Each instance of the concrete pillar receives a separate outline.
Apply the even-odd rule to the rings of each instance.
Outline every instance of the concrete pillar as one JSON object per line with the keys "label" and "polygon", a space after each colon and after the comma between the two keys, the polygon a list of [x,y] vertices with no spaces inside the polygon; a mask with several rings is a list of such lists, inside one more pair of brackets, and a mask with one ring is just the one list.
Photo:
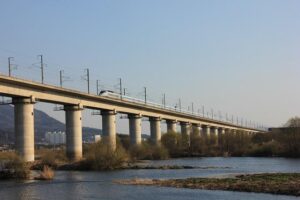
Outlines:
{"label": "concrete pillar", "polygon": [[150,120],[150,130],[151,140],[153,144],[159,145],[161,140],[161,119],[156,117],[152,117],[148,120]]}
{"label": "concrete pillar", "polygon": [[210,134],[211,130],[210,132],[210,126],[206,125],[203,127],[203,131],[202,132],[204,137],[206,138],[210,138]]}
{"label": "concrete pillar", "polygon": [[128,115],[129,121],[129,125],[130,141],[131,145],[140,145],[142,141],[141,136],[141,120],[142,116],[137,114],[130,114]]}
{"label": "concrete pillar", "polygon": [[71,160],[80,160],[82,157],[82,113],[83,107],[80,105],[65,105],[64,107],[66,120],[65,118],[66,124],[66,151],[67,157]]}
{"label": "concrete pillar", "polygon": [[211,130],[211,144],[216,145],[218,145],[218,127],[212,127]]}
{"label": "concrete pillar", "polygon": [[237,135],[237,130],[233,129],[232,128],[231,132],[234,137]]}
{"label": "concrete pillar", "polygon": [[193,135],[196,136],[201,136],[201,133],[202,129],[200,124],[193,124],[192,127]]}
{"label": "concrete pillar", "polygon": [[189,137],[191,130],[190,123],[186,122],[180,122],[181,129],[181,133],[185,135],[188,135]]}
{"label": "concrete pillar", "polygon": [[225,133],[225,128],[219,128],[219,133],[222,137]]}
{"label": "concrete pillar", "polygon": [[177,122],[174,120],[166,120],[167,126],[167,132],[177,132],[177,126],[176,128]]}
{"label": "concrete pillar", "polygon": [[229,140],[229,136],[231,132],[231,129],[225,129],[225,134],[223,142],[224,142],[224,147],[226,150],[228,154],[229,151],[229,142],[230,144]]}
{"label": "concrete pillar", "polygon": [[225,140],[225,128],[219,128],[218,131],[218,144],[222,146],[222,148]]}
{"label": "concrete pillar", "polygon": [[102,141],[110,147],[112,151],[116,150],[116,112],[111,110],[101,110],[102,120]]}
{"label": "concrete pillar", "polygon": [[181,129],[181,133],[183,137],[183,140],[186,140],[186,143],[189,147],[190,145],[190,134],[191,130],[190,123],[186,122],[180,122]]}
{"label": "concrete pillar", "polygon": [[27,162],[34,161],[34,105],[35,101],[34,98],[13,98],[14,109],[15,121],[14,119],[15,127],[15,147],[17,152],[23,159],[23,160]]}

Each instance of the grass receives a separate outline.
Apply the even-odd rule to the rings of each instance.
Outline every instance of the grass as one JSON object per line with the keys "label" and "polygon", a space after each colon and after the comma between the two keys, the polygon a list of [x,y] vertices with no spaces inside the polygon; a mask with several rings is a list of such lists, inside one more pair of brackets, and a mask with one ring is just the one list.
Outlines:
{"label": "grass", "polygon": [[25,162],[16,154],[12,152],[8,152],[4,154],[2,152],[1,156],[1,160],[0,158],[1,164],[0,175],[0,179],[29,179],[30,177],[30,165]]}
{"label": "grass", "polygon": [[237,176],[234,178],[198,178],[176,179],[163,180],[153,179],[142,179],[122,180],[117,182],[122,184],[143,185],[154,185],[168,187],[184,188],[197,189],[220,190],[224,190],[245,192],[268,193],[286,195],[300,196],[300,173],[282,173],[270,174],[266,173],[264,174],[242,175]]}
{"label": "grass", "polygon": [[44,166],[42,171],[41,171],[39,176],[34,178],[34,179],[39,180],[52,180],[54,177],[54,172],[49,166],[45,165]]}
{"label": "grass", "polygon": [[0,152],[0,161],[10,160],[16,157],[17,156],[15,152],[13,151],[9,151],[5,152]]}
{"label": "grass", "polygon": [[132,161],[143,160],[163,160],[169,158],[169,154],[167,149],[162,145],[155,145],[148,142],[142,142],[142,144],[133,146],[129,148],[129,154]]}
{"label": "grass", "polygon": [[39,165],[35,166],[35,168],[42,170],[45,165],[51,167],[52,169],[56,169],[60,164],[64,164],[68,162],[65,151],[64,149],[59,150],[55,150],[49,149],[43,148],[45,149],[40,149],[36,151],[36,156],[38,159],[36,160],[39,160]]}
{"label": "grass", "polygon": [[80,162],[80,168],[84,170],[108,170],[121,169],[126,162],[127,162],[129,158],[127,153],[121,145],[117,145],[117,146],[116,150],[112,150],[108,145],[103,143],[104,142],[100,142],[93,144],[88,147],[85,153],[85,159]]}

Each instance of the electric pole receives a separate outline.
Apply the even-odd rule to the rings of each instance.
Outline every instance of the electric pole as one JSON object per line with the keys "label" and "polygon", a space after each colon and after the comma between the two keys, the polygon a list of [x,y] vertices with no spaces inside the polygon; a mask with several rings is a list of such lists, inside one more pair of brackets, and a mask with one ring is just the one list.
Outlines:
{"label": "electric pole", "polygon": [[8,57],[8,66],[9,74],[9,78],[11,76],[12,66],[11,65],[11,61],[15,58],[13,57]]}
{"label": "electric pole", "polygon": [[145,86],[144,88],[144,96],[145,104],[147,104],[147,90]]}
{"label": "electric pole", "polygon": [[181,112],[181,99],[179,97],[179,105],[178,103],[179,107],[179,111]]}
{"label": "electric pole", "polygon": [[192,112],[193,115],[194,113],[194,105],[193,101],[191,106]]}
{"label": "electric pole", "polygon": [[122,99],[122,80],[123,79],[119,78],[119,83],[120,95],[121,101]]}
{"label": "electric pole", "polygon": [[87,82],[88,95],[89,93],[90,95],[90,79],[89,68],[87,68],[84,70],[86,74],[82,77],[84,81],[85,79]]}
{"label": "electric pole", "polygon": [[97,80],[96,81],[96,88],[97,94],[98,96],[100,91],[99,90],[99,82],[101,81]]}
{"label": "electric pole", "polygon": [[43,55],[38,55],[39,58],[40,56],[40,62],[41,76],[41,83],[44,84],[44,66],[43,59]]}
{"label": "electric pole", "polygon": [[163,97],[163,105],[165,109],[166,107],[166,96],[164,92]]}
{"label": "electric pole", "polygon": [[63,70],[60,70],[60,87],[62,87],[63,83]]}

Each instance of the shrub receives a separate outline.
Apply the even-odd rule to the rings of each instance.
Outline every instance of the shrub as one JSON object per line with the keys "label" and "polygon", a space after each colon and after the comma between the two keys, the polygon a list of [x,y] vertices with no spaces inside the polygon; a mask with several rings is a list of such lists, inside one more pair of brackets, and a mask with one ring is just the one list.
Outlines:
{"label": "shrub", "polygon": [[138,145],[136,145],[129,147],[129,154],[132,161],[140,160],[151,159],[151,154],[152,154],[150,145],[146,142],[142,142],[142,144]]}
{"label": "shrub", "polygon": [[9,178],[24,179],[28,179],[30,176],[30,170],[29,165],[24,162],[19,156],[15,154],[11,154],[9,158],[5,160],[3,166],[3,170],[1,173],[0,178]]}
{"label": "shrub", "polygon": [[131,160],[131,161],[142,160],[158,160],[167,159],[169,156],[168,150],[162,145],[158,145],[152,144],[149,142],[142,142],[142,144],[133,146],[129,148],[129,152]]}
{"label": "shrub", "polygon": [[271,141],[266,143],[255,145],[253,145],[247,154],[247,155],[254,156],[273,156],[277,154],[278,150],[278,143],[273,141]]}
{"label": "shrub", "polygon": [[63,149],[59,150],[46,149],[42,149],[37,152],[38,153],[40,158],[41,158],[41,163],[40,168],[43,169],[42,167],[46,165],[52,168],[58,168],[56,167],[60,164],[58,163],[64,163],[68,161],[67,157],[66,156],[65,152]]}
{"label": "shrub", "polygon": [[122,146],[118,144],[116,150],[112,150],[110,146],[100,141],[100,142],[95,143],[90,145],[87,149],[86,153],[85,154],[85,160],[81,161],[81,166],[83,169],[90,170],[110,170],[122,168],[122,167],[128,160],[128,155]]}
{"label": "shrub", "polygon": [[36,180],[52,180],[54,177],[54,172],[49,166],[45,165],[44,164],[43,169],[38,177],[35,177]]}
{"label": "shrub", "polygon": [[161,160],[168,159],[169,157],[169,153],[167,149],[162,145],[156,145],[152,146],[152,159],[155,160]]}
{"label": "shrub", "polygon": [[15,158],[17,156],[15,152],[13,151],[9,151],[5,152],[0,152],[0,161],[10,160]]}
{"label": "shrub", "polygon": [[181,135],[175,132],[168,132],[162,135],[161,142],[168,151],[171,156],[173,157],[177,157],[183,154],[184,149],[182,147],[182,139]]}

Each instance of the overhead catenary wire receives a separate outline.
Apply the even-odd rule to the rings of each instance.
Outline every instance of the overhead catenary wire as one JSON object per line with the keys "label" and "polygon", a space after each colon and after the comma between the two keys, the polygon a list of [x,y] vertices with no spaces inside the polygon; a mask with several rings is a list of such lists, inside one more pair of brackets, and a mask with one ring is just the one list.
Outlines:
{"label": "overhead catenary wire", "polygon": [[[120,94],[120,96],[136,96],[139,98],[143,98],[145,103],[152,102],[159,104],[164,108],[168,107],[166,101],[166,97],[165,92],[162,97],[153,98],[153,95],[149,95],[146,87],[144,87],[143,92],[137,93],[137,95],[131,95],[135,93],[129,90],[128,87],[124,87],[121,77],[116,85],[111,85],[103,84],[103,82],[100,84],[97,83],[97,87],[96,91],[98,95],[100,90],[99,88],[103,89],[108,88],[113,88],[114,91]],[[213,107],[211,110],[211,119],[229,122],[242,126],[263,128],[265,126],[260,123],[256,122],[252,122],[251,120],[246,120],[245,118],[236,116],[234,121],[232,115],[232,120],[228,117],[228,113],[224,114],[220,111],[215,113]],[[43,54],[39,55],[38,54],[39,62],[35,63],[30,66],[22,65],[18,65],[20,66],[18,71],[21,71],[22,77],[27,75],[27,73],[22,73],[23,70],[36,68],[40,68],[41,83],[45,83],[45,68],[48,64],[44,62]],[[201,108],[197,108],[193,102],[188,106],[188,110],[185,109],[181,101],[181,97],[174,107],[181,112],[187,112],[191,114],[204,117],[205,108],[203,104]],[[84,78],[87,82],[87,92],[90,93],[90,82],[94,80],[90,78],[89,69],[85,68],[85,74]],[[70,80],[71,78],[63,75],[64,71],[61,71],[59,85],[62,87],[64,81]],[[9,71],[8,75],[11,77],[13,68],[16,64],[11,62],[14,57],[10,57],[8,65]],[[207,112],[207,117],[209,117],[209,112]],[[52,74],[52,71],[48,72]],[[169,99],[168,102],[172,102]]]}

